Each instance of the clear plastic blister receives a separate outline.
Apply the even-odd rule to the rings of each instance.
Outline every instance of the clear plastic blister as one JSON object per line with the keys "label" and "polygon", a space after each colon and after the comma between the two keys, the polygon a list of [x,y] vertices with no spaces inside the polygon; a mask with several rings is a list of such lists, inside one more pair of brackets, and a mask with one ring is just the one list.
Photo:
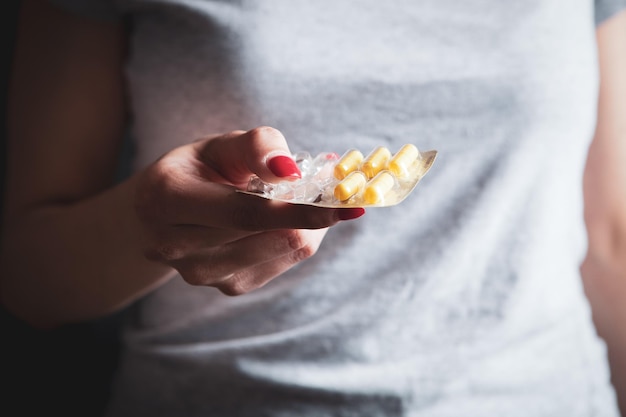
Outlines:
{"label": "clear plastic blister", "polygon": [[350,149],[341,156],[335,153],[321,153],[314,157],[307,152],[298,152],[292,156],[303,174],[300,179],[275,183],[266,183],[256,176],[251,177],[246,190],[239,190],[244,193],[260,196],[269,199],[298,204],[305,204],[322,207],[384,207],[398,204],[410,194],[421,179],[430,169],[437,155],[437,150],[421,151],[413,144],[406,144],[392,154],[388,148],[381,146],[375,148],[366,156],[357,149]]}

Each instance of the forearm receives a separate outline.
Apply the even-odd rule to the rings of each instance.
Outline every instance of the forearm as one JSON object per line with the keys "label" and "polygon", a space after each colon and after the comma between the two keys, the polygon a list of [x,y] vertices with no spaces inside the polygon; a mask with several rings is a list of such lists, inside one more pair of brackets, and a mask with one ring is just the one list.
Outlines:
{"label": "forearm", "polygon": [[606,341],[611,372],[611,379],[617,393],[621,410],[626,412],[626,304],[623,300],[626,300],[626,231],[620,234],[616,234],[617,249],[609,257],[604,253],[590,251],[582,266],[582,271],[586,293],[592,307],[593,317],[598,333]]}
{"label": "forearm", "polygon": [[626,120],[624,116],[626,111],[626,10],[601,24],[597,30],[600,79],[600,88],[598,100],[598,115],[595,136],[589,150],[584,178],[585,218],[589,238],[588,252],[581,269],[586,292],[590,302],[598,334],[606,341],[613,382],[616,388],[622,413],[626,413],[626,220]]}
{"label": "forearm", "polygon": [[70,204],[48,204],[36,206],[14,215],[4,223],[1,265],[2,286],[1,290],[2,302],[14,315],[38,327],[45,327],[94,318],[113,312],[167,280],[174,273],[171,269],[145,259],[142,252],[142,240],[139,223],[133,208],[134,178],[93,197]]}

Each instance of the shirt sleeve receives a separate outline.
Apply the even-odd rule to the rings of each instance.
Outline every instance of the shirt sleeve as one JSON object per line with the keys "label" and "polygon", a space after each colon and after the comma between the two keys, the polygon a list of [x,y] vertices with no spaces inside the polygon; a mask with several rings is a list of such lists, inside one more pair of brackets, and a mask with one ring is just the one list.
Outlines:
{"label": "shirt sleeve", "polygon": [[594,0],[595,4],[595,20],[596,26],[623,10],[626,9],[626,0]]}
{"label": "shirt sleeve", "polygon": [[119,20],[121,17],[121,13],[116,9],[114,0],[47,0],[52,4],[69,12],[101,20]]}

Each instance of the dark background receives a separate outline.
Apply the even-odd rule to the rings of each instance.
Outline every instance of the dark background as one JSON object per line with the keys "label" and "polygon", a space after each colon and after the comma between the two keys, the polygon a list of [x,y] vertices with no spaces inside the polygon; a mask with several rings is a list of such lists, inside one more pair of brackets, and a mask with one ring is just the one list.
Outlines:
{"label": "dark background", "polygon": [[[123,313],[100,321],[79,324],[45,332],[29,327],[0,307],[0,358],[2,362],[0,372],[0,414],[4,416],[35,416],[46,415],[73,416],[100,416],[103,410],[109,394],[110,382],[118,357],[118,338],[119,321]],[[1,97],[0,128],[2,133],[0,159],[0,196],[4,196],[4,177],[6,166],[6,101],[19,4],[18,0],[1,0],[0,5],[0,15],[2,31],[1,47],[2,54],[0,78]]]}

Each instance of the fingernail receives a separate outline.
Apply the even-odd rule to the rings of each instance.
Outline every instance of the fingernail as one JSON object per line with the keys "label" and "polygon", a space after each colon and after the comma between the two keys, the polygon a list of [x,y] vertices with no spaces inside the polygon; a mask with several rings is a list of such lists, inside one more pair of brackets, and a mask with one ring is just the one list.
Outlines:
{"label": "fingernail", "polygon": [[279,155],[273,157],[267,161],[267,165],[273,174],[279,177],[284,177],[301,178],[301,173],[296,163],[291,157],[283,155]]}
{"label": "fingernail", "polygon": [[349,220],[358,218],[365,214],[365,209],[363,208],[348,208],[344,209],[339,209],[338,212],[338,218],[341,220]]}

